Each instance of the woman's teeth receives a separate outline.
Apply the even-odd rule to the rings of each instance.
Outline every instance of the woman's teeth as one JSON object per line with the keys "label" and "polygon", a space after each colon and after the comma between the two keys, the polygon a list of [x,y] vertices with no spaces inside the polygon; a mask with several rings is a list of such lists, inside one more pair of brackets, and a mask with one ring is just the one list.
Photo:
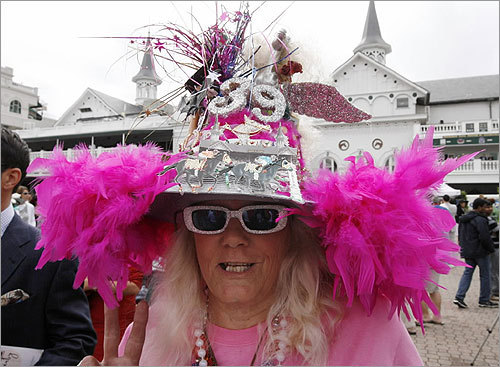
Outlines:
{"label": "woman's teeth", "polygon": [[222,263],[220,264],[223,269],[228,272],[244,272],[249,270],[254,264],[252,263]]}

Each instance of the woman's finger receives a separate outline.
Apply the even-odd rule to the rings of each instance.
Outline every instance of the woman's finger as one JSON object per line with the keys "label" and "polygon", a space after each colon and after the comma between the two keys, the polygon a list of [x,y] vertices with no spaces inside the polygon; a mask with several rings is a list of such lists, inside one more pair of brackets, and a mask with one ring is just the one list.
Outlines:
{"label": "woman's finger", "polygon": [[146,330],[146,326],[148,318],[149,306],[145,301],[140,301],[136,307],[132,329],[128,340],[125,349],[124,356],[131,361],[134,365],[138,364],[141,356],[144,343]]}
{"label": "woman's finger", "polygon": [[116,358],[118,355],[118,347],[120,340],[119,312],[119,307],[115,307],[114,309],[110,309],[104,304],[104,315],[105,319],[104,332],[104,360],[108,360],[112,358]]}
{"label": "woman's finger", "polygon": [[79,366],[101,366],[101,363],[93,356],[87,356],[83,358],[78,365]]}

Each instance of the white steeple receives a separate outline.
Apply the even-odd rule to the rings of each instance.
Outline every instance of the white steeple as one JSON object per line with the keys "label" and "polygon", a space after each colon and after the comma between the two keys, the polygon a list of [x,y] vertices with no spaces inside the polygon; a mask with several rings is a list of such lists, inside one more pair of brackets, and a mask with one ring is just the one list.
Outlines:
{"label": "white steeple", "polygon": [[375,8],[374,1],[370,1],[366,20],[362,39],[360,44],[354,49],[354,53],[361,52],[370,57],[383,64],[385,64],[385,56],[392,51],[391,46],[384,41],[381,35],[377,16]]}
{"label": "white steeple", "polygon": [[131,80],[137,84],[136,91],[136,98],[135,100],[137,105],[147,106],[157,99],[157,86],[162,83],[155,71],[154,65],[153,48],[151,44],[149,36],[148,37],[146,45],[146,50],[144,54],[140,70]]}

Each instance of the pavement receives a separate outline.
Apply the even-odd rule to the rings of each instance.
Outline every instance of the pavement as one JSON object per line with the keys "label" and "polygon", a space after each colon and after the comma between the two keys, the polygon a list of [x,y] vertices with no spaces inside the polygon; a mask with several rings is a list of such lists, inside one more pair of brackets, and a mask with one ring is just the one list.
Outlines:
{"label": "pavement", "polygon": [[[493,329],[492,326],[499,314],[499,308],[479,308],[478,304],[479,292],[479,269],[476,267],[471,285],[464,300],[470,308],[462,309],[452,303],[464,267],[455,267],[446,275],[440,275],[439,283],[447,289],[440,289],[442,300],[441,314],[444,325],[425,324],[425,336],[419,328],[416,335],[411,336],[426,366],[470,366],[484,341],[485,342],[473,366],[499,366],[499,332],[500,322],[497,322]],[[490,334],[487,329],[493,330]]]}

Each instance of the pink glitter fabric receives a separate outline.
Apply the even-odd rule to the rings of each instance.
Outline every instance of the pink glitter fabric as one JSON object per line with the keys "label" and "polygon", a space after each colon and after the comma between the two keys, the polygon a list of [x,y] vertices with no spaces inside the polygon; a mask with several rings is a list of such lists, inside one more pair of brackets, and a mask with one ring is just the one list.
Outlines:
{"label": "pink glitter fabric", "polygon": [[284,93],[293,112],[317,118],[321,118],[327,121],[352,123],[370,119],[372,116],[364,112],[351,105],[334,87],[319,83],[305,82],[307,83],[293,83],[289,85],[284,85]]}

